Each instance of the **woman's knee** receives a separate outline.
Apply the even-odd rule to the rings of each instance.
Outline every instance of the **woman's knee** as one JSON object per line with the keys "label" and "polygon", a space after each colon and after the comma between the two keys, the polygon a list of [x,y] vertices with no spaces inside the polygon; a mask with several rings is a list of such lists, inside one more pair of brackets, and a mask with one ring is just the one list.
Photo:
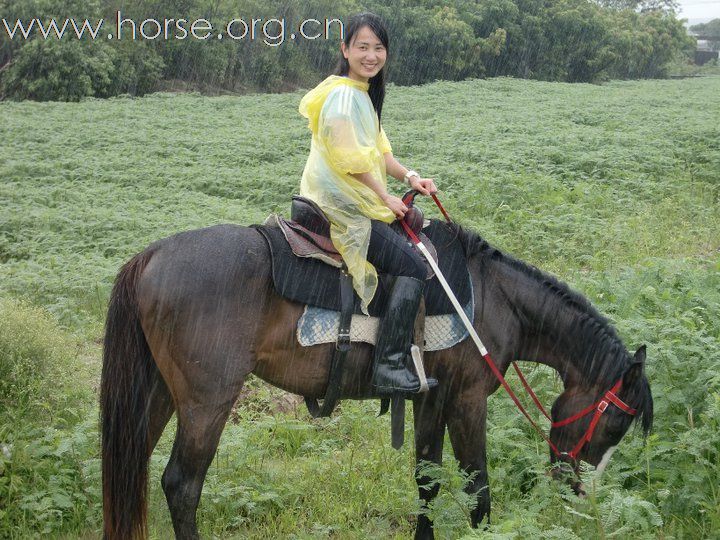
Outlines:
{"label": "woman's knee", "polygon": [[412,255],[407,257],[408,260],[405,266],[407,269],[407,271],[401,275],[407,275],[408,277],[412,277],[419,280],[424,280],[427,276],[427,270],[425,264],[418,253],[413,249],[412,251]]}

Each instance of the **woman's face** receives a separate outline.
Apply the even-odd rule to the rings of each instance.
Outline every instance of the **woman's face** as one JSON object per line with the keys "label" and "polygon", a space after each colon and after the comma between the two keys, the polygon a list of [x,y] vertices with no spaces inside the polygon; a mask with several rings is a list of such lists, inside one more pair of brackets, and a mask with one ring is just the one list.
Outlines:
{"label": "woman's face", "polygon": [[378,74],[385,64],[387,56],[387,52],[382,43],[376,35],[368,26],[364,26],[355,33],[348,47],[341,41],[341,49],[344,56],[348,61],[349,65],[348,77],[362,82],[368,82],[368,79]]}

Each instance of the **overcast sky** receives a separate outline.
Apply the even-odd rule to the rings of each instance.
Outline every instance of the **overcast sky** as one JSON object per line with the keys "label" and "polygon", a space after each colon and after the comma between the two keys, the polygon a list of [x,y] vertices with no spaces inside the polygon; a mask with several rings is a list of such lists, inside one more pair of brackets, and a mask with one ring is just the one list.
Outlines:
{"label": "overcast sky", "polygon": [[709,19],[720,18],[720,0],[678,0],[680,7],[679,18],[696,19]]}

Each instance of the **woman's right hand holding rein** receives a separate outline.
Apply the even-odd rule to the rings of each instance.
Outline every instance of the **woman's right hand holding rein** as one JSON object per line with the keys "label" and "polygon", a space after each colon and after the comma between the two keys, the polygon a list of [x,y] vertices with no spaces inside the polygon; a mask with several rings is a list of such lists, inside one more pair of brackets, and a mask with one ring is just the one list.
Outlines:
{"label": "woman's right hand holding rein", "polygon": [[384,195],[380,195],[380,197],[383,202],[395,215],[398,219],[402,219],[408,210],[407,206],[403,202],[401,198],[395,196],[385,192]]}
{"label": "woman's right hand holding rein", "polygon": [[[408,208],[403,202],[401,198],[392,195],[386,192],[379,194],[382,201],[395,215],[399,219],[403,219],[408,210]],[[417,191],[421,194],[427,196],[431,195],[437,192],[437,188],[434,183],[434,180],[429,178],[422,178],[419,176],[412,176],[409,183],[411,188]]]}
{"label": "woman's right hand holding rein", "polygon": [[[403,202],[401,198],[388,193],[381,183],[376,180],[369,172],[363,173],[351,173],[352,176],[372,189],[378,196],[386,207],[393,212],[397,219],[402,219],[408,211],[408,207]],[[411,177],[410,186],[424,195],[429,195],[438,192],[433,180],[418,177]]]}

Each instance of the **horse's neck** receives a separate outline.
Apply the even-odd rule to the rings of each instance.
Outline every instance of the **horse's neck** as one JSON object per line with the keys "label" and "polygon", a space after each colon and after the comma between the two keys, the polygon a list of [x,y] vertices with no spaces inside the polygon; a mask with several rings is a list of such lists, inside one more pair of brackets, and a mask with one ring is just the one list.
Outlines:
{"label": "horse's neck", "polygon": [[[558,371],[566,386],[580,384],[596,378],[589,370],[598,370],[598,365],[594,366],[581,354],[576,352],[584,349],[586,344],[579,342],[586,338],[578,333],[578,318],[588,316],[582,309],[570,302],[559,293],[540,281],[534,276],[501,261],[494,261],[492,272],[499,287],[516,315],[520,328],[516,359],[541,363],[551,367]],[[597,358],[598,362],[606,361],[606,358]]]}

